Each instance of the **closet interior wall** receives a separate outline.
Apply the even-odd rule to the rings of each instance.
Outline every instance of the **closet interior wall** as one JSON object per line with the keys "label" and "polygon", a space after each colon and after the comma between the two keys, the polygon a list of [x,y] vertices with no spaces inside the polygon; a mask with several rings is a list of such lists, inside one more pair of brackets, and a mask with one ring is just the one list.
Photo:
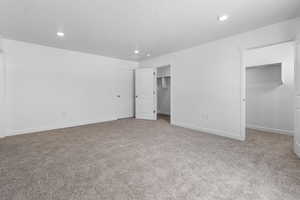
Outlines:
{"label": "closet interior wall", "polygon": [[160,114],[166,115],[170,115],[170,91],[171,81],[170,70],[170,66],[164,66],[166,67],[161,67],[157,68],[157,113]]}

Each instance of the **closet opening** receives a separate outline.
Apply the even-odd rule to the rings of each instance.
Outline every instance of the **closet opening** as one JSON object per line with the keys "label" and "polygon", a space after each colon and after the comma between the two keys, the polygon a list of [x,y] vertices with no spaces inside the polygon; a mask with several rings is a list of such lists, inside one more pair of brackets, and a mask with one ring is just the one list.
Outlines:
{"label": "closet opening", "polygon": [[172,66],[169,65],[165,66],[157,67],[157,94],[157,118],[158,120],[162,120],[167,122],[170,123],[171,115],[171,67]]}
{"label": "closet opening", "polygon": [[263,134],[272,133],[292,135],[294,134],[294,97],[295,83],[294,78],[295,50],[293,41],[259,48],[251,49],[244,52],[244,72],[245,82],[244,97],[243,101],[245,113],[244,116],[244,124],[245,136],[250,137],[255,134]]}

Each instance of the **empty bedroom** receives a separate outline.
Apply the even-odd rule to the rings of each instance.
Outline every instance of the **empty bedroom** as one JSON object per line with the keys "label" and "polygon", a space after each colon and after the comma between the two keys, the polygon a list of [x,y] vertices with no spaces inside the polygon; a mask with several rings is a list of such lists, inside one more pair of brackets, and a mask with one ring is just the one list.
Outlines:
{"label": "empty bedroom", "polygon": [[9,200],[199,200],[300,200],[300,0],[229,0],[225,1],[211,0],[154,0],[150,1],[136,0],[127,1],[107,0],[74,1],[68,0],[0,0],[0,200]]}

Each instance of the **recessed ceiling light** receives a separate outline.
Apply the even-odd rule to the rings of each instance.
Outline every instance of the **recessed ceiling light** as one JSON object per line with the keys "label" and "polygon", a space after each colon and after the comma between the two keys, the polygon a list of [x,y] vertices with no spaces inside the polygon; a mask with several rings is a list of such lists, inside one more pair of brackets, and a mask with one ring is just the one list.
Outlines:
{"label": "recessed ceiling light", "polygon": [[55,34],[59,37],[64,37],[64,33],[62,32],[58,32]]}
{"label": "recessed ceiling light", "polygon": [[148,54],[145,55],[148,57],[152,56],[148,53]]}
{"label": "recessed ceiling light", "polygon": [[229,16],[227,15],[222,15],[218,17],[218,20],[221,21],[225,21],[229,19]]}
{"label": "recessed ceiling light", "polygon": [[134,50],[134,54],[139,54],[139,50]]}

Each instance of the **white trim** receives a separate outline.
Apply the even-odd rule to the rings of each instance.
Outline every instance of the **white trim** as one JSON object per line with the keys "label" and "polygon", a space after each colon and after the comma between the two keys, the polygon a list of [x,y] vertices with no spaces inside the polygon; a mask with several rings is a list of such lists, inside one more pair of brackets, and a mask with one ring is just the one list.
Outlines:
{"label": "white trim", "polygon": [[295,78],[294,76],[295,80],[295,113],[294,114],[295,118],[294,122],[295,126],[294,143],[294,151],[296,155],[300,158],[300,146],[299,133],[300,135],[299,129],[300,128],[295,125],[298,123],[297,112],[299,112],[300,105],[298,99],[300,96],[300,91],[299,84],[297,87],[296,83],[300,83],[300,81],[298,80],[300,77],[296,76],[299,75],[298,71],[300,67],[300,45],[300,33],[298,33],[296,37],[295,48]]}
{"label": "white trim", "polygon": [[153,70],[154,74],[153,78],[154,78],[153,82],[154,82],[153,90],[154,94],[154,109],[155,113],[154,116],[154,120],[157,120],[157,107],[158,109],[157,102],[157,68],[154,68]]}
{"label": "white trim", "polygon": [[296,141],[295,139],[294,147],[294,151],[296,155],[300,158],[300,144],[296,142]]}
{"label": "white trim", "polygon": [[[0,137],[5,137],[7,133],[6,129],[7,129],[8,118],[8,114],[7,97],[7,75],[6,60],[6,56],[4,50],[1,50],[1,55],[2,59],[0,61],[2,61],[3,69],[3,75],[1,78],[0,76],[3,86],[1,89],[3,90],[3,95],[1,100],[0,98],[0,106],[2,110],[2,113],[0,117],[1,122],[0,122],[2,125],[2,127],[0,131]],[[2,47],[1,45],[0,48],[2,48],[4,49],[3,45],[3,41],[2,43]],[[0,43],[1,41],[2,37],[0,35]]]}
{"label": "white trim", "polygon": [[289,130],[277,129],[268,127],[264,127],[251,124],[247,124],[246,126],[247,128],[261,131],[270,133],[274,133],[288,135],[292,136],[294,135],[294,131]]}
{"label": "white trim", "polygon": [[170,64],[170,77],[171,75],[170,82],[170,124],[171,122],[171,125],[174,120],[174,111],[173,113],[174,109],[173,109],[174,107],[173,102],[174,96],[172,95],[174,95],[173,91],[174,91],[173,87],[174,83],[174,76],[173,72],[174,66]]}
{"label": "white trim", "polygon": [[278,42],[266,44],[264,45],[256,46],[248,48],[246,49],[248,50],[253,50],[262,48],[274,46],[286,43],[291,43],[296,41],[293,39],[288,39],[290,40],[286,40]]}
{"label": "white trim", "polygon": [[10,136],[24,134],[39,132],[53,130],[65,128],[87,125],[91,124],[100,123],[104,122],[118,120],[115,118],[110,118],[106,119],[100,119],[83,121],[75,122],[68,122],[60,124],[50,125],[43,126],[34,128],[30,128],[18,130],[8,130],[6,136]]}
{"label": "white trim", "polygon": [[189,129],[199,131],[204,133],[216,135],[224,137],[228,137],[229,138],[238,140],[243,141],[245,140],[245,137],[243,137],[239,134],[241,133],[232,134],[232,132],[225,131],[221,130],[206,128],[201,127],[185,123],[180,123],[176,122],[171,124],[173,125]]}
{"label": "white trim", "polygon": [[240,58],[241,56],[240,63],[241,64],[240,73],[241,77],[240,78],[241,83],[240,94],[240,132],[241,138],[246,138],[246,69],[244,55],[246,50],[243,50],[241,47],[240,50]]}

